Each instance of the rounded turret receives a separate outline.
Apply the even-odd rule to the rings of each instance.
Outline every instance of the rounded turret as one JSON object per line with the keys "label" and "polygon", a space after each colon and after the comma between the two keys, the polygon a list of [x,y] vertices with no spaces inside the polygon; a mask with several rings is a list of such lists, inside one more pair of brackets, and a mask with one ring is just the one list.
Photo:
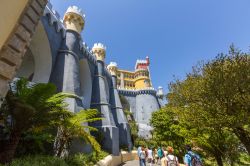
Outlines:
{"label": "rounded turret", "polygon": [[107,67],[108,70],[112,76],[116,76],[117,74],[117,63],[115,62],[110,62],[110,63]]}
{"label": "rounded turret", "polygon": [[79,33],[80,34],[84,27],[85,21],[85,15],[81,9],[76,6],[70,6],[67,10],[64,16],[63,21],[64,25],[66,28],[67,29],[73,30]]}
{"label": "rounded turret", "polygon": [[104,62],[106,54],[106,47],[101,43],[95,43],[93,47],[92,46],[92,51],[96,57],[97,60],[102,61]]}
{"label": "rounded turret", "polygon": [[151,87],[151,81],[150,83],[149,73],[147,69],[137,69],[135,72],[135,85],[136,89],[140,89],[149,88]]}
{"label": "rounded turret", "polygon": [[157,91],[157,95],[159,98],[163,98],[164,94],[163,89],[163,87],[159,86]]}

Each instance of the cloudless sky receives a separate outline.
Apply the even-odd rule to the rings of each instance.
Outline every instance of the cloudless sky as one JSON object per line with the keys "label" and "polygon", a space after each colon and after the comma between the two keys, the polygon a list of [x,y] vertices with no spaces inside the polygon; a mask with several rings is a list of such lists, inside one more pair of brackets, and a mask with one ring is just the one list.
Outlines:
{"label": "cloudless sky", "polygon": [[165,91],[167,91],[167,86],[175,77],[181,79],[185,78],[186,73],[190,72],[193,66],[199,61],[213,59],[219,52],[227,53],[229,45],[233,43],[243,51],[248,52],[250,44],[250,0],[51,0],[54,9],[60,13],[62,19],[64,13],[70,5],[75,5],[81,8],[84,12],[86,16],[86,20],[85,27],[82,33],[83,39],[91,48],[95,42],[100,42],[106,45],[107,49],[106,62],[114,61],[118,63],[118,67],[123,69],[134,70],[135,63],[137,59],[143,59],[148,55],[151,61],[151,75],[154,87],[163,86]]}

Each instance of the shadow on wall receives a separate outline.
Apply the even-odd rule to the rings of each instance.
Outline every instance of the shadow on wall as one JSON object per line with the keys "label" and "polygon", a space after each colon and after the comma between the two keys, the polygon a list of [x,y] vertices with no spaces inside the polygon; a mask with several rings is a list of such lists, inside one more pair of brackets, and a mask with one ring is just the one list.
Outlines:
{"label": "shadow on wall", "polygon": [[24,77],[29,79],[30,81],[40,83],[45,83],[49,82],[49,80],[52,68],[52,56],[49,41],[47,37],[47,35],[41,22],[39,22],[36,31],[33,36],[29,47],[27,51],[24,56],[23,61],[18,71],[16,76],[19,77]]}

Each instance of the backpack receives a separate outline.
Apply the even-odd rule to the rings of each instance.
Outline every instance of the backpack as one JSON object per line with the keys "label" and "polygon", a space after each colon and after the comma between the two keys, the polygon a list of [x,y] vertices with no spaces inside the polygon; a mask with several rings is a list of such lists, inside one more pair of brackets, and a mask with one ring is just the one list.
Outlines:
{"label": "backpack", "polygon": [[168,161],[167,162],[167,166],[177,166],[177,163],[175,155],[173,160],[172,161],[168,155],[167,157]]}
{"label": "backpack", "polygon": [[188,154],[191,158],[191,162],[192,166],[203,166],[202,162],[200,160],[196,155],[193,155],[189,153]]}
{"label": "backpack", "polygon": [[163,158],[163,150],[162,149],[158,149],[157,154],[159,155],[157,156],[161,158],[162,156]]}

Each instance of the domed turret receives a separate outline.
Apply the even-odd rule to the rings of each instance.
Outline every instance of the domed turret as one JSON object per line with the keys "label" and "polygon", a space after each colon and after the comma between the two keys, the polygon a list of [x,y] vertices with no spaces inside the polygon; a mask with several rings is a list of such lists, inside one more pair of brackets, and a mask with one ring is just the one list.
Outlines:
{"label": "domed turret", "polygon": [[164,96],[163,87],[160,86],[158,87],[157,96],[161,98]]}
{"label": "domed turret", "polygon": [[66,28],[67,29],[73,30],[79,33],[80,34],[84,27],[85,21],[85,15],[81,9],[76,6],[70,6],[67,10],[64,16],[64,17],[63,21],[64,25]]}
{"label": "domed turret", "polygon": [[117,63],[115,62],[110,62],[110,63],[107,67],[108,70],[112,76],[116,76],[117,72]]}
{"label": "domed turret", "polygon": [[106,47],[101,43],[95,43],[92,49],[92,51],[95,55],[97,60],[102,61],[104,62],[106,54]]}

